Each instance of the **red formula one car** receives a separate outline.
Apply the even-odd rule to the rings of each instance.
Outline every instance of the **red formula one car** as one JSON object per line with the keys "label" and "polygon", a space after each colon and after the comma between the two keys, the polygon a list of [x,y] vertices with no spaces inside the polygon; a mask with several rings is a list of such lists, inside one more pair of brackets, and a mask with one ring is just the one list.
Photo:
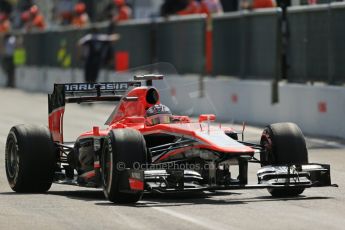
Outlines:
{"label": "red formula one car", "polygon": [[[90,84],[86,83],[56,84],[53,93],[49,95],[49,129],[43,126],[22,125],[14,126],[9,133],[6,145],[6,173],[11,188],[17,192],[44,192],[50,189],[52,182],[89,187],[103,188],[106,197],[113,202],[130,203],[139,201],[144,192],[161,193],[171,193],[191,191],[267,188],[273,196],[297,196],[307,188],[317,186],[331,186],[330,166],[323,164],[309,164],[305,140],[301,131],[294,123],[280,123],[267,126],[262,133],[260,145],[238,140],[238,134],[234,129],[220,126],[214,123],[215,115],[211,114],[200,115],[198,121],[194,122],[187,116],[174,116],[167,107],[161,104],[159,92],[152,84],[152,80],[160,80],[164,76],[156,75],[135,76],[133,81]],[[80,135],[75,142],[63,142],[63,119],[66,103],[83,103],[97,101],[114,101],[119,102],[107,122],[108,128],[103,131],[98,126]],[[247,171],[249,162],[261,164],[262,168],[257,172],[258,184],[248,186]],[[260,160],[255,157],[256,153],[260,154]],[[239,172],[232,172],[234,167]]]}

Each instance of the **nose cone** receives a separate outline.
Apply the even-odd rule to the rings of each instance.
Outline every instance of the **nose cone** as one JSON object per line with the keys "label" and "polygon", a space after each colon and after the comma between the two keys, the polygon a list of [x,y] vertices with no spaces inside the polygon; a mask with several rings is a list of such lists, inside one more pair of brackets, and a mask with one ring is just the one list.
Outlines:
{"label": "nose cone", "polygon": [[195,131],[195,136],[203,142],[210,146],[211,149],[218,151],[232,153],[237,153],[250,154],[248,155],[254,154],[254,150],[251,148],[247,146],[242,144],[226,135],[222,130],[212,131],[209,132],[206,130],[202,131]]}

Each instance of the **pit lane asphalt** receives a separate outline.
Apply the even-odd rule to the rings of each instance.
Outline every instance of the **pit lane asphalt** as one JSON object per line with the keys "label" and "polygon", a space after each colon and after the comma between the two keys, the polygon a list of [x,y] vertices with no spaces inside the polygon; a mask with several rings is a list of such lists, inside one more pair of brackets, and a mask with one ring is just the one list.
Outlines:
{"label": "pit lane asphalt", "polygon": [[[332,182],[339,184],[340,188],[314,188],[306,190],[303,195],[296,198],[284,199],[277,199],[271,198],[266,190],[238,190],[199,195],[195,194],[186,196],[172,196],[168,197],[147,195],[138,203],[134,205],[117,205],[110,203],[105,199],[101,190],[89,189],[54,184],[47,194],[19,194],[12,192],[8,185],[5,173],[4,158],[5,141],[9,130],[13,125],[24,123],[39,124],[47,124],[47,96],[43,94],[4,89],[0,87],[0,216],[0,229],[74,229],[166,229],[275,229],[345,229],[345,146],[343,140],[316,138],[307,138],[310,162],[330,163],[332,172]],[[108,106],[101,105],[93,106],[86,106],[68,105],[65,120],[66,140],[73,140],[79,132],[90,129],[94,124],[103,124],[112,109]],[[262,128],[247,127],[245,136],[252,141],[258,141]],[[259,165],[249,165],[250,182],[256,183],[255,176]]]}

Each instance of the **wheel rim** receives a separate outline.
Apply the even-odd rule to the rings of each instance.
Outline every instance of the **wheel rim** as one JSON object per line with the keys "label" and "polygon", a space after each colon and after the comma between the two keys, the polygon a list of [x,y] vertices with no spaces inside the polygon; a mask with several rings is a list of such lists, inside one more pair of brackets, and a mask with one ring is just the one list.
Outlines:
{"label": "wheel rim", "polygon": [[265,130],[262,136],[261,144],[265,150],[263,154],[260,155],[260,159],[262,164],[264,165],[271,164],[274,162],[274,158],[273,149],[272,140],[268,132],[268,131]]}
{"label": "wheel rim", "polygon": [[102,178],[102,182],[105,193],[106,197],[108,192],[109,194],[111,184],[112,176],[112,161],[113,161],[111,152],[109,151],[109,147],[106,145],[103,153],[101,159],[101,166],[102,174],[101,172]]}
{"label": "wheel rim", "polygon": [[14,138],[11,138],[8,143],[7,154],[6,164],[7,168],[8,176],[13,179],[14,179],[17,177],[19,170],[19,160],[18,148]]}

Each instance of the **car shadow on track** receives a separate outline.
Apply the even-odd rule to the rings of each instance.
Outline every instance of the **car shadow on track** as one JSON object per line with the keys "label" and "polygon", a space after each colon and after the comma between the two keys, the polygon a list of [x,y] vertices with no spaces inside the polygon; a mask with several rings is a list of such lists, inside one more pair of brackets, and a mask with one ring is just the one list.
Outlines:
{"label": "car shadow on track", "polygon": [[[300,200],[309,201],[316,200],[333,199],[333,197],[309,196],[305,196],[301,195],[297,197],[275,198],[268,196],[242,197],[244,193],[234,192],[217,191],[215,192],[183,193],[184,194],[144,194],[144,195],[141,201],[135,204],[121,204],[121,206],[131,206],[140,208],[145,207],[157,207],[172,206],[199,205],[209,204],[212,205],[234,205],[251,203],[256,202],[268,202],[291,201]],[[95,205],[104,206],[120,205],[109,202],[104,196],[103,192],[100,190],[77,190],[73,191],[51,191],[46,194],[53,195],[64,196],[73,199],[95,202]]]}
{"label": "car shadow on track", "polygon": [[[305,196],[301,195],[297,197],[283,198],[274,198],[270,196],[241,197],[244,193],[219,191],[210,193],[201,192],[203,193],[170,194],[145,194],[140,202],[133,204],[115,204],[108,201],[101,190],[76,190],[72,191],[49,191],[44,195],[61,196],[71,199],[87,201],[92,202],[96,205],[103,206],[125,206],[141,208],[150,207],[161,207],[178,206],[199,205],[203,205],[207,204],[212,205],[240,205],[256,202],[269,202],[292,201],[300,200],[307,201],[331,199],[335,199],[333,197]],[[10,192],[2,192],[0,195],[21,196],[27,195],[29,194]]]}
{"label": "car shadow on track", "polygon": [[46,194],[52,195],[63,196],[73,199],[88,201],[102,201],[106,200],[103,191],[99,190],[76,190],[70,191],[66,190],[68,191],[50,191]]}
{"label": "car shadow on track", "polygon": [[65,197],[79,200],[92,201],[98,201],[106,200],[102,191],[98,190],[75,190],[73,191],[49,191],[46,193],[25,193],[7,192],[0,192],[1,197],[2,196],[21,196],[36,195],[40,195],[44,196],[48,195],[61,196]]}
{"label": "car shadow on track", "polygon": [[[270,196],[247,197],[243,198],[239,197],[242,193],[216,192],[211,194],[204,194],[197,196],[192,194],[184,197],[176,196],[165,197],[164,195],[154,195],[144,196],[141,202],[139,202],[133,206],[140,207],[154,207],[175,206],[198,205],[206,205],[204,204],[213,205],[241,205],[256,202],[271,202],[269,201],[277,202],[281,201],[310,200],[314,200],[333,199],[333,197],[312,197],[300,196],[291,198],[274,198]],[[100,203],[96,205],[101,205]],[[102,204],[105,205],[105,203]]]}

